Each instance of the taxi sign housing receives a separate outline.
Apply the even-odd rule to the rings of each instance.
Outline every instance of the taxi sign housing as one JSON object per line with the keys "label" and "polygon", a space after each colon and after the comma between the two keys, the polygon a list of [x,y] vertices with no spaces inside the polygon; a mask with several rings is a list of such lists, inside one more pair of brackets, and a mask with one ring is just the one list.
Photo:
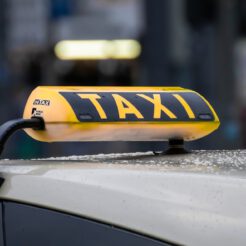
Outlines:
{"label": "taxi sign housing", "polygon": [[218,128],[219,124],[219,119],[212,107],[203,97],[194,91],[177,87],[38,87],[33,91],[28,100],[25,108],[23,118],[28,119],[35,117],[43,117],[45,124],[45,131],[39,131],[31,129],[26,130],[27,134],[37,140],[47,142],[72,141],[162,141],[172,139],[182,139],[189,141],[201,138],[209,134]]}
{"label": "taxi sign housing", "polygon": [[[169,141],[169,145],[177,149],[181,149],[180,153],[184,153],[182,150],[184,141],[190,141],[198,139],[208,135],[217,129],[220,123],[217,115],[212,107],[207,100],[196,92],[191,90],[178,87],[58,87],[42,86],[36,88],[31,94],[26,104],[23,116],[23,119],[18,119],[5,123],[0,129],[0,154],[5,143],[11,134],[17,130],[24,129],[29,136],[39,141],[48,142],[77,141]],[[177,150],[169,152],[177,153]]]}

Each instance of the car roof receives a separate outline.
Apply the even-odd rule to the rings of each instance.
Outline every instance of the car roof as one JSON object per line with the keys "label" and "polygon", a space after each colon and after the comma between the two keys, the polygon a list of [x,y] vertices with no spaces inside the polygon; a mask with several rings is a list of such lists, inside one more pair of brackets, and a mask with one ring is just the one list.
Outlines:
{"label": "car roof", "polygon": [[144,153],[136,153],[65,157],[34,160],[0,160],[0,172],[4,182],[0,190],[0,198],[39,206],[57,210],[81,216],[117,226],[148,235],[155,238],[181,244],[196,245],[207,245],[211,244],[224,245],[244,245],[246,241],[244,234],[246,226],[246,150],[237,150],[233,151],[194,151],[190,154],[185,155],[155,156],[150,152]]}

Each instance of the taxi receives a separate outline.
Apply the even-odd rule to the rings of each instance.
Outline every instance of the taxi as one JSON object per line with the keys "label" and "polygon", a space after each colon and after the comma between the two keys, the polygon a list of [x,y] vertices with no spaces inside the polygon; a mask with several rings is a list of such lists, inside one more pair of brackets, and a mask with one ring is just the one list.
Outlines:
{"label": "taxi", "polygon": [[216,130],[220,123],[215,111],[206,99],[197,93],[187,89],[172,87],[43,87],[37,87],[30,96],[25,107],[23,118],[4,123],[0,129],[0,144],[2,150],[8,138],[18,129],[25,129],[28,135],[37,140],[47,142],[70,141],[168,141],[170,146],[166,152],[160,153],[149,152],[145,153],[109,154],[64,157],[32,160],[0,160],[0,222],[0,245],[75,245],[246,245],[246,213],[246,150],[224,151],[197,151],[185,152],[184,143],[204,137]]}

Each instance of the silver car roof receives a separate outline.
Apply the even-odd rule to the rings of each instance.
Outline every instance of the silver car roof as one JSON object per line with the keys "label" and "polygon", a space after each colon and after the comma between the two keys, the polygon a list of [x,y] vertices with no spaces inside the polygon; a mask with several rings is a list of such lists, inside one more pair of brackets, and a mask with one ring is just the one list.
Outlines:
{"label": "silver car roof", "polygon": [[0,172],[5,181],[0,190],[0,199],[4,199],[27,203],[61,211],[93,219],[125,228],[160,239],[187,245],[246,245],[246,151],[241,149],[233,151],[195,151],[191,154],[174,156],[153,156],[152,152],[144,153],[120,154],[64,157],[41,160],[0,160]]}

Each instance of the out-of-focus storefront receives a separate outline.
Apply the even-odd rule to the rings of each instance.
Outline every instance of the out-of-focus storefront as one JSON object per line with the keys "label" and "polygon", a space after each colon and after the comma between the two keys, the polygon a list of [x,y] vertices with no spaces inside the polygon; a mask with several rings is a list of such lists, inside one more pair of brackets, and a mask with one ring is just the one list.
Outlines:
{"label": "out-of-focus storefront", "polygon": [[[220,130],[207,139],[193,143],[191,148],[237,148],[245,146],[245,114],[246,107],[245,44],[243,40],[246,34],[246,5],[244,0],[209,0],[205,1],[187,0],[75,0],[0,0],[1,7],[0,14],[1,27],[0,34],[0,88],[1,106],[0,122],[21,116],[26,99],[32,89],[39,85],[105,85],[122,86],[141,85],[180,86],[194,89],[207,97],[217,110],[222,123]],[[28,157],[107,152],[138,151],[164,148],[163,143],[109,143],[105,144],[97,143],[64,144],[45,145],[41,143],[35,143],[21,132],[9,142],[12,150],[7,155],[15,157],[22,156]]]}

